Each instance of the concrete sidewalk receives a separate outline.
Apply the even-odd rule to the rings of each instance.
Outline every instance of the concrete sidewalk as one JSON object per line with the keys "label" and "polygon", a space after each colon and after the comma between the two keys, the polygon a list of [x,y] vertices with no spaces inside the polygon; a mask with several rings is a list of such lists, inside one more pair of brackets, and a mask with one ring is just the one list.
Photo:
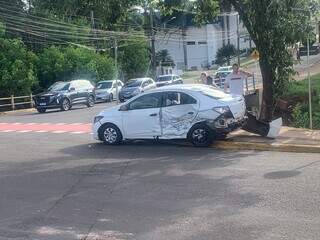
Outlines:
{"label": "concrete sidewalk", "polygon": [[320,153],[320,130],[312,130],[283,127],[280,132],[279,138],[275,139],[270,139],[266,138],[240,130],[233,133],[224,141],[218,141],[213,144],[213,147],[221,149],[255,150],[272,151],[290,152],[313,153]]}

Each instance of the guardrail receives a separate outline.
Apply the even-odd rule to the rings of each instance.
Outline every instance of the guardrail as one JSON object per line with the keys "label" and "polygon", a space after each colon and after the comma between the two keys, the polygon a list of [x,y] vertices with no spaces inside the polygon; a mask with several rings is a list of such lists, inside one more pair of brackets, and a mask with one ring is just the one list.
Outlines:
{"label": "guardrail", "polygon": [[13,112],[16,108],[17,107],[23,105],[30,105],[27,107],[31,107],[31,109],[34,105],[33,100],[33,96],[31,93],[30,95],[24,96],[17,96],[11,95],[11,97],[4,98],[0,98],[0,108],[6,108],[6,107],[12,110]]}

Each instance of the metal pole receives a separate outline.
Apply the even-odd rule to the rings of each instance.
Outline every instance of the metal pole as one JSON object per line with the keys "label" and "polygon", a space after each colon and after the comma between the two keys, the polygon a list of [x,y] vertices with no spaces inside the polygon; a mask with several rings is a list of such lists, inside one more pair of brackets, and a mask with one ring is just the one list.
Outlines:
{"label": "metal pole", "polygon": [[117,41],[115,38],[114,43],[114,48],[115,60],[116,76],[116,103],[119,104],[119,100],[118,85],[118,60],[117,62],[118,54],[118,48]]}
{"label": "metal pole", "polygon": [[309,111],[310,125],[310,129],[313,129],[313,125],[312,112],[312,99],[311,84],[310,67],[310,59],[309,61],[310,53],[310,33],[308,33],[307,42],[307,57],[308,73],[308,79],[309,101]]}

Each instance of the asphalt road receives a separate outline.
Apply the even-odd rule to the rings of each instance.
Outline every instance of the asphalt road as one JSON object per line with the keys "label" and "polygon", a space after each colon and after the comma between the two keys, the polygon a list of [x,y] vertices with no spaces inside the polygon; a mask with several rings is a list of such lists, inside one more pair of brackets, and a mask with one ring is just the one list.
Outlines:
{"label": "asphalt road", "polygon": [[[46,132],[0,131],[0,239],[61,240],[77,239],[88,240],[172,240],[235,240],[271,240],[278,239],[299,240],[320,239],[320,183],[320,154],[302,154],[246,151],[219,151],[207,148],[194,148],[181,143],[129,142],[120,146],[106,146],[91,139],[90,133],[79,134]],[[94,114],[111,104],[100,104],[91,109],[79,108],[69,112],[52,112],[44,114],[25,112],[0,116],[0,123],[33,124],[54,124],[90,123]]]}

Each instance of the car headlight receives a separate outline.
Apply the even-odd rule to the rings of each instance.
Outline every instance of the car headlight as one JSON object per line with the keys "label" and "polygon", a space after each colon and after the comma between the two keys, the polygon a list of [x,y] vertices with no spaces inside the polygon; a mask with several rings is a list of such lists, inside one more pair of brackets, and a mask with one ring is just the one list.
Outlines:
{"label": "car headlight", "polygon": [[219,107],[215,107],[212,109],[218,113],[223,114],[231,110],[230,109],[228,106],[217,106]]}
{"label": "car headlight", "polygon": [[101,116],[96,116],[94,119],[94,123],[96,123],[103,119],[105,117]]}

